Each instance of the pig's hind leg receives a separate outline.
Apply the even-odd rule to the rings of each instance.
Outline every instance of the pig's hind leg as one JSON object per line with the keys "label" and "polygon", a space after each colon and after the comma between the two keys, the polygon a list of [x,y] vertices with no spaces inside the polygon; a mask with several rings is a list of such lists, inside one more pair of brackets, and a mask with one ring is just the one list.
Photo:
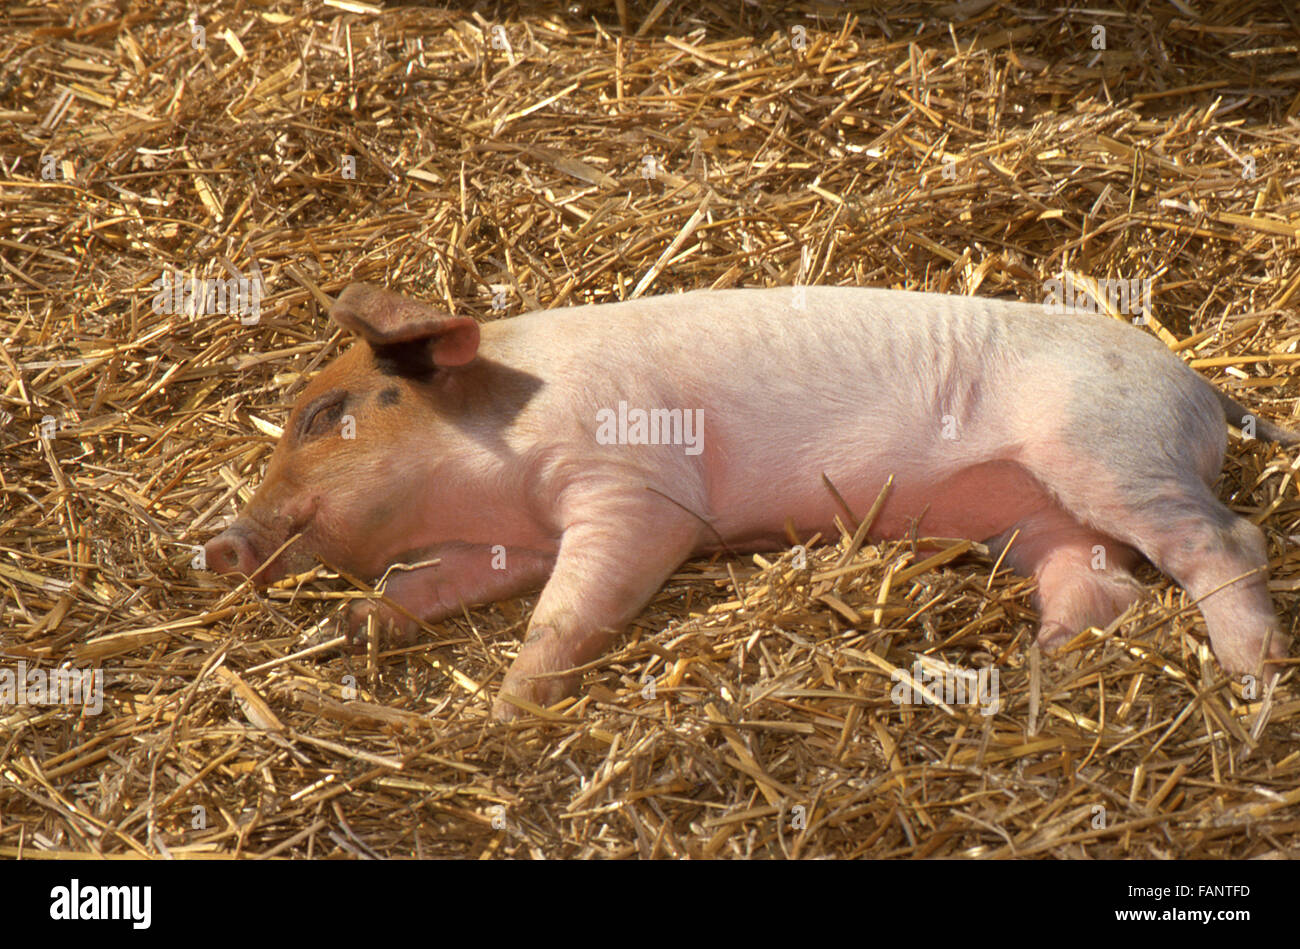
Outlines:
{"label": "pig's hind leg", "polygon": [[1177,487],[1135,510],[1128,510],[1128,536],[1161,571],[1173,577],[1195,599],[1204,618],[1214,652],[1223,668],[1234,675],[1258,671],[1262,659],[1281,659],[1288,653],[1288,639],[1280,629],[1267,587],[1268,549],[1261,529],[1223,506],[1210,490],[1198,482]]}
{"label": "pig's hind leg", "polygon": [[1086,527],[1056,507],[1035,515],[991,543],[995,553],[1011,542],[1005,562],[1016,572],[1034,576],[1038,585],[1034,600],[1041,614],[1037,643],[1048,652],[1058,649],[1088,626],[1105,626],[1143,595],[1143,589],[1130,572],[1140,558],[1133,548],[1111,537]]}
{"label": "pig's hind leg", "polygon": [[[575,692],[581,684],[582,666],[598,658],[618,631],[637,615],[679,565],[690,556],[698,544],[702,528],[699,521],[654,496],[589,507],[564,532],[555,567],[538,601],[523,644],[499,691],[546,707]],[[519,714],[516,706],[499,697],[492,708],[495,719],[508,720]]]}
{"label": "pig's hind leg", "polygon": [[1261,660],[1285,657],[1289,640],[1281,633],[1267,589],[1267,547],[1260,529],[1232,512],[1214,496],[1207,483],[1217,472],[1218,457],[1204,451],[1201,457],[1175,443],[1162,453],[1126,454],[1122,448],[1096,454],[1112,460],[1105,473],[1079,457],[1069,464],[1043,465],[1037,472],[1071,516],[1142,552],[1159,570],[1174,578],[1199,604],[1215,654],[1225,670],[1235,674],[1255,671]]}

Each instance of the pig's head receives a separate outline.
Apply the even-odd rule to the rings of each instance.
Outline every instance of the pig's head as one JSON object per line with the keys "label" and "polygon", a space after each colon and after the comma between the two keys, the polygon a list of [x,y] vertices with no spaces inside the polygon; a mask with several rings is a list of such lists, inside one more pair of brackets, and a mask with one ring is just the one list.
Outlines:
{"label": "pig's head", "polygon": [[[268,466],[263,483],[232,525],[204,546],[207,566],[218,573],[242,573],[261,585],[310,567],[318,556],[337,567],[366,576],[376,576],[411,540],[409,521],[430,481],[423,461],[436,451],[437,401],[475,359],[481,334],[472,318],[454,316],[372,285],[354,284],[345,289],[330,312],[333,319],[361,339],[309,383],[292,410]],[[271,559],[285,542],[301,532],[301,538]]]}

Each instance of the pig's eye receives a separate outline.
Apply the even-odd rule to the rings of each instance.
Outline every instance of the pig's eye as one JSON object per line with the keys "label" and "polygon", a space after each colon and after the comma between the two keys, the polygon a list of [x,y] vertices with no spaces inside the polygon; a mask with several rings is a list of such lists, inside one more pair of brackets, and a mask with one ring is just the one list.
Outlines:
{"label": "pig's eye", "polygon": [[300,417],[297,428],[299,439],[309,438],[339,431],[339,424],[343,415],[347,394],[343,392],[332,392],[320,397],[305,409]]}

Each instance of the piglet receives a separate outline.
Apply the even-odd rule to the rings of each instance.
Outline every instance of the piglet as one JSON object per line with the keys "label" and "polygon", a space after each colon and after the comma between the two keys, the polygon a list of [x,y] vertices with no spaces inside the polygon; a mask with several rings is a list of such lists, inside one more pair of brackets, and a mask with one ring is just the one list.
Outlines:
{"label": "piglet", "polygon": [[411,635],[417,617],[433,623],[474,606],[542,588],[523,643],[493,706],[498,719],[518,714],[510,696],[546,706],[578,690],[582,673],[686,558],[719,550],[750,551],[781,547],[787,518],[801,535],[833,536],[838,504],[823,485],[823,472],[860,516],[892,475],[896,481],[870,531],[878,539],[918,534],[983,540],[1016,571],[1037,578],[1038,642],[1050,651],[1090,625],[1105,625],[1142,594],[1130,570],[1145,556],[1197,599],[1215,655],[1229,673],[1258,671],[1287,650],[1266,586],[1267,549],[1261,530],[1223,505],[1211,490],[1225,453],[1226,421],[1291,446],[1298,435],[1248,414],[1146,333],[1113,318],[998,300],[878,289],[821,287],[703,291],[533,313],[484,324],[371,285],[353,284],[340,295],[330,315],[360,340],[310,381],[292,411],[259,489],[233,525],[205,545],[210,568],[269,582],[321,560],[372,581],[394,564],[437,563],[389,573],[383,600],[354,600],[340,622],[354,636],[373,612],[381,627]]}

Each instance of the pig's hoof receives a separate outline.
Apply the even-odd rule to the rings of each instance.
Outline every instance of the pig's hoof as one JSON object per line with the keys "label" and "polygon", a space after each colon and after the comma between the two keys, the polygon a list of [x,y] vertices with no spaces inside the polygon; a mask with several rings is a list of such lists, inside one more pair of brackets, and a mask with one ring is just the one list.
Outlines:
{"label": "pig's hoof", "polygon": [[1227,639],[1211,637],[1211,645],[1221,667],[1231,676],[1238,677],[1262,673],[1266,678],[1286,668],[1281,662],[1289,655],[1290,637],[1275,630],[1269,638],[1267,655],[1264,654],[1265,634],[1251,635]]}
{"label": "pig's hoof", "polygon": [[499,696],[503,694],[517,697],[538,706],[546,707],[559,701],[572,692],[559,690],[545,680],[531,680],[523,676],[515,676],[512,672],[503,683],[493,704],[492,711],[493,718],[498,721],[510,721],[527,714],[527,710],[516,705]]}
{"label": "pig's hoof", "polygon": [[[530,627],[524,643],[516,659],[507,672],[500,689],[501,693],[518,697],[538,706],[547,707],[575,694],[581,686],[582,673],[573,668],[584,661],[582,643],[564,635],[553,626],[538,624]],[[493,716],[499,720],[509,720],[522,714],[523,710],[498,697],[493,706]]]}
{"label": "pig's hoof", "polygon": [[[520,673],[513,666],[502,683],[499,693],[517,697],[543,708],[548,707],[577,692],[581,683],[580,675],[567,675],[541,674],[534,676],[528,673]],[[499,697],[494,702],[492,712],[493,718],[499,721],[510,721],[526,713],[527,711]]]}
{"label": "pig's hoof", "polygon": [[354,600],[348,605],[339,621],[338,633],[347,637],[349,648],[364,648],[368,643],[369,619],[374,616],[374,625],[381,647],[398,647],[413,644],[418,626],[406,617],[397,614],[385,604],[369,600]]}
{"label": "pig's hoof", "polygon": [[499,697],[494,700],[492,708],[492,718],[497,721],[502,722],[506,722],[513,721],[521,715],[522,709]]}
{"label": "pig's hoof", "polygon": [[[552,705],[573,694],[577,688],[577,681],[567,677],[563,679],[543,680],[530,683],[506,680],[500,689],[500,693],[514,696],[544,708]],[[513,720],[527,714],[527,710],[519,707],[499,696],[493,701],[492,716],[495,720],[504,722]]]}
{"label": "pig's hoof", "polygon": [[1071,630],[1057,622],[1047,622],[1041,626],[1036,638],[1036,643],[1045,654],[1054,654],[1067,644],[1075,636],[1077,631]]}

